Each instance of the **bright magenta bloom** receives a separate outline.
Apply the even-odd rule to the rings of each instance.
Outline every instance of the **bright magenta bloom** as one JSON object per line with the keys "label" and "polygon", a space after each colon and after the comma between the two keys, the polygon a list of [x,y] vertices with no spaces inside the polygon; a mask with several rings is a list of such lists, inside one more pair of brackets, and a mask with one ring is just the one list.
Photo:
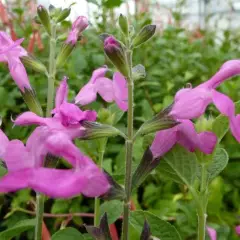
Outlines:
{"label": "bright magenta bloom", "polygon": [[[62,140],[61,147],[65,147],[65,153],[69,150],[69,159],[65,159],[72,161],[70,157],[74,158],[76,167],[73,169],[68,170],[52,169],[43,167],[44,165],[44,158],[47,152],[50,152],[50,148],[46,151],[47,144],[40,141],[45,141],[37,137],[44,136],[36,134],[36,132],[40,133],[43,129],[37,128],[27,141],[26,147],[21,141],[17,140],[9,141],[3,132],[0,130],[0,143],[1,141],[0,158],[3,159],[7,166],[8,172],[5,176],[0,179],[0,192],[10,192],[25,188],[31,188],[38,192],[41,192],[51,197],[69,198],[77,195],[81,193],[90,197],[98,196],[106,192],[108,188],[108,184],[104,175],[90,159],[82,154],[80,152],[71,142]],[[41,158],[38,158],[36,151],[41,152]],[[62,152],[58,152],[60,157]],[[55,147],[52,141],[52,147]]]}
{"label": "bright magenta bloom", "polygon": [[[80,137],[84,134],[84,129],[81,125],[81,121],[87,120],[92,121],[96,121],[96,112],[92,111],[82,111],[74,104],[67,103],[67,92],[68,88],[66,78],[63,79],[57,92],[55,101],[56,105],[53,111],[54,115],[52,118],[45,118],[38,116],[34,113],[30,112],[26,112],[22,114],[14,121],[15,125],[40,125],[32,133],[27,142],[26,147],[18,140],[9,141],[2,132],[0,140],[1,144],[0,153],[8,168],[9,173],[0,180],[0,192],[6,192],[28,187],[32,188],[36,191],[42,192],[52,197],[71,197],[81,193],[90,197],[98,196],[108,191],[109,185],[105,176],[98,167],[73,144],[72,140]],[[70,170],[64,170],[44,168],[44,159],[48,153],[65,158],[75,168]]]}
{"label": "bright magenta bloom", "polygon": [[177,119],[191,119],[196,118],[202,115],[205,111],[207,106],[212,102],[220,112],[228,117],[230,121],[230,126],[233,134],[238,141],[240,141],[240,128],[238,127],[240,123],[240,116],[235,117],[235,107],[233,101],[227,96],[215,90],[220,84],[229,78],[234,76],[240,74],[240,60],[232,60],[223,64],[219,71],[208,81],[194,88],[186,88],[178,91],[175,97],[174,104],[170,115]]}
{"label": "bright magenta bloom", "polygon": [[240,225],[239,225],[235,227],[235,231],[238,236],[240,236]]}
{"label": "bright magenta bloom", "polygon": [[215,229],[208,227],[207,226],[207,231],[209,236],[211,240],[217,240],[217,233]]}
{"label": "bright magenta bloom", "polygon": [[128,95],[127,84],[126,80],[121,73],[117,72],[113,74],[113,80],[107,79],[109,78],[104,77],[106,72],[108,71],[107,67],[103,67],[94,71],[90,80],[80,91],[75,98],[75,103],[78,104],[85,105],[90,103],[96,100],[97,96],[97,92],[106,102],[111,102],[115,101],[119,108],[124,111],[127,111],[128,106],[127,101]]}
{"label": "bright magenta bloom", "polygon": [[198,149],[206,154],[211,154],[214,149],[217,142],[217,138],[214,133],[210,132],[205,132],[197,133],[194,127],[194,124],[189,120],[181,120],[180,124],[172,128],[164,130],[157,132],[154,140],[150,148],[152,152],[154,157],[161,157],[166,153],[177,143],[189,150],[191,153]]}
{"label": "bright magenta bloom", "polygon": [[75,45],[77,41],[80,34],[88,27],[89,23],[87,18],[83,16],[79,16],[74,22],[72,25],[72,28],[70,32],[66,41],[67,44],[72,43],[70,44]]}
{"label": "bright magenta bloom", "polygon": [[3,62],[7,62],[9,67],[10,73],[13,79],[18,86],[21,91],[24,92],[26,87],[26,89],[31,89],[31,88],[27,74],[24,66],[20,60],[20,57],[25,56],[27,56],[27,51],[19,45],[22,43],[23,39],[20,39],[14,42],[5,32],[0,32],[0,61]]}

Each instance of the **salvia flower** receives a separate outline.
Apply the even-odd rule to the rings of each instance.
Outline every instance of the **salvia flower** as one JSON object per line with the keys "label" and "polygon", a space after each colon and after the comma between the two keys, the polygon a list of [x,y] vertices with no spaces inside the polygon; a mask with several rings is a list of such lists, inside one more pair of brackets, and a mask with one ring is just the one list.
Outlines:
{"label": "salvia flower", "polygon": [[78,40],[79,37],[82,32],[87,28],[89,24],[88,19],[84,16],[80,16],[73,22],[71,31],[70,32],[66,41],[67,44],[70,44],[75,45]]}
{"label": "salvia flower", "polygon": [[191,152],[198,150],[206,154],[211,154],[213,151],[217,142],[217,138],[215,134],[211,132],[205,131],[206,132],[197,133],[194,127],[194,124],[189,120],[180,120],[181,123],[176,126],[175,127],[157,132],[153,142],[150,148],[151,152],[155,158],[163,156],[166,153],[177,143],[189,150]]}
{"label": "salvia flower", "polygon": [[[31,188],[38,192],[43,193],[51,197],[60,198],[67,198],[75,196],[81,193],[89,197],[100,196],[108,190],[108,183],[104,175],[90,159],[82,154],[70,141],[62,139],[62,143],[51,141],[52,145],[49,149],[46,140],[41,133],[43,129],[37,128],[29,138],[25,146],[21,141],[17,140],[9,141],[5,134],[0,130],[0,144],[1,142],[0,156],[6,164],[8,172],[5,176],[0,179],[0,192],[11,192],[25,188]],[[71,157],[75,159],[75,168],[66,170],[48,168],[44,167],[44,157],[46,156],[46,152],[50,152],[52,147],[57,148],[55,144],[59,144],[59,149],[65,147],[65,152],[69,151],[68,158],[65,153],[66,160],[70,160],[71,164],[73,162]],[[41,158],[36,158],[36,152],[41,152]],[[62,156],[61,150],[57,155]],[[61,138],[65,136],[57,136]],[[52,151],[56,154],[57,152]]]}
{"label": "salvia flower", "polygon": [[113,80],[109,80],[111,79],[105,77],[105,73],[108,71],[107,67],[103,67],[94,71],[90,80],[80,91],[75,98],[75,102],[76,104],[85,105],[90,103],[96,100],[98,94],[107,102],[111,102],[115,101],[119,108],[124,111],[127,111],[128,105],[127,101],[128,95],[127,84],[126,80],[121,73],[117,72],[115,72],[113,76]]}
{"label": "salvia flower", "polygon": [[235,117],[235,109],[233,101],[227,96],[215,90],[220,84],[229,78],[234,76],[240,74],[240,60],[230,60],[223,64],[219,71],[209,80],[205,82],[194,88],[186,88],[178,91],[175,97],[174,104],[170,115],[177,119],[191,119],[196,118],[202,115],[205,111],[207,107],[212,102],[221,113],[229,118],[230,122],[230,126],[233,134],[236,139],[240,142],[240,128],[238,127],[240,123],[240,117],[238,116]]}
{"label": "salvia flower", "polygon": [[217,234],[216,230],[210,227],[207,227],[207,232],[211,240],[217,240]]}
{"label": "salvia flower", "polygon": [[0,34],[0,62],[7,62],[9,67],[10,73],[13,79],[21,91],[24,92],[26,88],[31,90],[31,88],[27,74],[25,68],[20,59],[20,57],[27,56],[27,51],[19,45],[22,43],[23,39],[20,39],[14,42],[7,33],[1,31]]}
{"label": "salvia flower", "polygon": [[235,231],[238,236],[240,236],[240,225],[239,225],[235,227]]}

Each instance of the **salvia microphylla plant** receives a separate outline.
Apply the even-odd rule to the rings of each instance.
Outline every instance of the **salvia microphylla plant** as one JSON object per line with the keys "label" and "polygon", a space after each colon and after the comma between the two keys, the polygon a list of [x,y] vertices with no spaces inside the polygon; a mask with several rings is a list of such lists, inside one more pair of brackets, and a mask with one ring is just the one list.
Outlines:
{"label": "salvia microphylla plant", "polygon": [[[153,236],[160,239],[176,240],[181,238],[174,226],[150,213],[142,211],[130,212],[131,195],[151,172],[158,166],[160,173],[165,177],[187,186],[196,204],[196,210],[198,218],[198,240],[204,240],[207,233],[212,240],[216,239],[216,231],[207,225],[207,206],[209,194],[209,184],[224,168],[227,164],[228,158],[224,149],[219,148],[219,143],[228,129],[228,125],[224,124],[228,119],[232,135],[240,142],[240,115],[236,115],[234,102],[227,96],[217,91],[216,88],[227,79],[240,73],[240,60],[231,60],[224,63],[220,69],[212,78],[196,87],[183,88],[176,93],[173,104],[142,125],[138,130],[134,133],[134,90],[134,83],[140,78],[145,76],[145,68],[141,65],[133,66],[132,60],[133,52],[154,35],[156,26],[152,25],[145,25],[139,33],[134,34],[125,16],[119,15],[119,28],[122,33],[121,41],[109,34],[104,33],[100,37],[103,42],[105,54],[115,67],[112,79],[105,77],[106,72],[111,72],[107,66],[101,66],[93,71],[91,79],[79,92],[72,101],[68,103],[68,78],[64,76],[55,94],[55,78],[58,68],[62,66],[70,55],[84,31],[89,26],[87,17],[80,16],[76,19],[65,41],[62,45],[60,52],[56,52],[56,46],[59,42],[57,34],[58,23],[67,18],[70,13],[70,9],[58,9],[51,7],[49,11],[42,6],[38,6],[38,15],[36,21],[44,27],[49,36],[49,67],[45,66],[38,60],[29,55],[21,45],[23,38],[14,42],[5,32],[0,32],[1,50],[0,60],[7,63],[12,77],[21,92],[29,110],[14,119],[12,124],[22,126],[37,125],[25,144],[19,140],[9,140],[2,130],[0,134],[0,156],[7,168],[7,172],[0,180],[0,192],[5,193],[27,188],[35,190],[37,199],[35,239],[40,240],[41,236],[44,201],[44,195],[54,198],[69,198],[82,194],[88,197],[95,197],[95,205],[94,226],[85,226],[88,233],[95,239],[111,239],[106,213],[100,218],[100,198],[109,201],[119,198],[123,203],[122,240],[129,240],[129,224],[137,218],[141,225],[140,239],[149,239]],[[108,138],[115,136],[122,137],[125,141],[126,154],[125,163],[125,182],[124,187],[116,182],[113,177],[101,169]],[[96,100],[98,93],[105,102],[116,104],[121,111],[127,113],[127,131],[123,132],[113,126],[113,120],[108,125],[96,122],[98,113],[91,109],[84,111],[80,108]],[[46,76],[48,80],[47,106],[45,114],[29,81],[25,66],[37,71]],[[98,165],[80,151],[74,143],[75,139],[85,140],[101,138]],[[154,140],[147,148],[136,169],[132,170],[134,143],[136,139],[154,133]],[[73,167],[69,169],[57,169],[57,161],[54,168],[50,168],[48,162],[50,158],[54,159],[63,158]],[[221,114],[215,120],[202,117],[207,107],[212,102]],[[198,119],[196,125],[191,119]],[[53,105],[55,95],[55,107]]]}

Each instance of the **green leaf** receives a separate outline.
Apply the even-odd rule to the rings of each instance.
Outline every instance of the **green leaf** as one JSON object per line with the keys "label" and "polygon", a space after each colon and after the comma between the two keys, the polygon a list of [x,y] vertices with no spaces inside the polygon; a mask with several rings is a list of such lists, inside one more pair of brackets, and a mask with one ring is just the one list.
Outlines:
{"label": "green leaf", "polygon": [[18,223],[11,228],[8,229],[2,232],[0,232],[0,239],[3,240],[7,240],[11,239],[16,236],[20,235],[21,233],[30,229],[34,228],[35,224],[36,224],[36,220],[34,219],[26,219],[28,220],[23,220]]}
{"label": "green leaf", "polygon": [[212,130],[216,135],[218,139],[218,143],[219,143],[228,131],[229,127],[229,121],[227,117],[222,115],[220,115],[213,121],[212,125],[212,127],[213,125]]}
{"label": "green leaf", "polygon": [[209,166],[208,169],[208,178],[209,182],[211,181],[224,170],[225,167],[227,166],[229,158],[227,153],[223,148],[219,148],[217,149],[212,162]]}
{"label": "green leaf", "polygon": [[51,239],[54,240],[83,240],[85,239],[83,235],[78,231],[74,228],[70,227],[68,228],[66,228],[59,231],[54,234]]}
{"label": "green leaf", "polygon": [[116,104],[111,104],[108,109],[110,110],[110,111],[113,115],[113,125],[117,124],[121,119],[123,117],[124,113],[125,112],[120,109],[119,108]]}
{"label": "green leaf", "polygon": [[117,200],[111,200],[113,201],[104,202],[100,207],[100,211],[101,217],[106,211],[108,218],[108,222],[109,224],[113,223],[121,216],[123,208],[123,205],[121,201]]}
{"label": "green leaf", "polygon": [[147,220],[147,221],[150,226],[151,234],[156,237],[162,240],[181,240],[181,238],[175,227],[166,221],[162,220],[158,217],[149,212],[145,211],[135,211],[130,213],[130,223],[140,234],[144,225],[144,221]]}
{"label": "green leaf", "polygon": [[185,184],[189,186],[192,186],[196,178],[198,170],[198,164],[197,159],[195,153],[190,152],[184,148],[178,145],[176,145],[171,151],[166,154],[160,162],[158,169],[158,172],[163,175],[163,176],[172,180],[179,183]]}

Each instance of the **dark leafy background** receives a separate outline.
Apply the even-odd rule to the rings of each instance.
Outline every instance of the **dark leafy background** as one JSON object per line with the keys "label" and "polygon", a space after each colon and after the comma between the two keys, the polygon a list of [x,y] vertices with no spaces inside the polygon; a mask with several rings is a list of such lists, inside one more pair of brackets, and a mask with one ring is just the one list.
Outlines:
{"label": "dark leafy background", "polygon": [[[137,82],[135,88],[135,128],[137,129],[145,120],[150,119],[152,115],[171,103],[176,91],[190,83],[194,86],[210,78],[226,60],[238,58],[240,54],[239,48],[240,44],[240,37],[239,30],[225,30],[220,36],[217,29],[201,30],[197,29],[190,31],[174,25],[168,25],[162,32],[159,28],[153,39],[134,52],[134,66],[140,63],[145,66],[147,73],[146,78]],[[197,219],[194,204],[186,188],[173,182],[164,180],[156,170],[146,180],[133,197],[133,201],[138,209],[147,210],[161,218],[170,221],[176,227],[183,239],[196,239],[196,231]],[[212,182],[208,210],[208,224],[218,230],[219,240],[232,239],[238,239],[234,232],[234,226],[240,223],[240,210],[239,206],[240,198],[239,188],[240,184],[240,146],[229,133],[223,138],[222,145],[227,151],[230,157],[229,164],[222,174]],[[89,79],[93,70],[100,66],[107,64],[112,67],[106,60],[102,48],[102,44],[98,36],[101,32],[108,32],[120,38],[121,36],[115,25],[117,16],[112,13],[112,1],[103,1],[100,13],[95,15],[96,23],[84,32],[84,36],[65,66],[58,71],[56,86],[64,75],[69,76],[70,92],[69,101]],[[21,127],[12,127],[11,117],[15,117],[20,113],[27,110],[20,93],[11,78],[5,64],[0,64],[0,114],[3,119],[2,129],[6,132],[10,139],[18,138],[22,140],[26,139],[32,129]],[[26,209],[33,212],[34,206],[34,193],[29,190],[23,190],[16,193],[0,195],[0,229],[5,230],[21,220],[28,219],[30,215],[19,210]],[[46,200],[45,212],[54,214],[63,213],[79,212],[93,213],[93,199],[88,199],[80,196],[69,200],[56,200],[50,199]],[[108,144],[104,164],[105,168],[117,179],[122,183],[124,171],[124,155],[123,142],[118,139],[111,139]],[[84,233],[83,223],[92,224],[94,219],[90,218],[74,217],[67,222],[65,218],[45,218],[45,222],[52,235],[62,226],[68,225],[76,228]],[[30,22],[23,9],[17,8],[13,11],[16,18],[14,22],[14,28],[19,38],[24,36],[26,46],[32,30]],[[28,69],[30,81],[37,93],[38,98],[45,108],[47,79],[43,76]],[[236,77],[221,85],[219,90],[227,94],[235,101],[240,100],[240,78]],[[134,15],[130,20],[137,32],[144,24],[151,22],[150,14],[146,13]],[[48,60],[48,40],[46,34],[41,29],[44,46],[44,51],[35,50],[34,55],[47,64]],[[79,142],[78,144],[96,160],[97,142]],[[147,139],[135,142],[134,159],[135,163],[140,161]],[[29,230],[15,239],[33,239],[33,231]],[[99,109],[107,106],[100,98],[96,103],[89,106],[92,108]],[[109,211],[110,219],[116,220],[121,213],[121,209],[117,211]],[[215,108],[210,106],[206,115],[209,117],[218,115]],[[64,22],[60,28],[59,35],[69,28],[70,23]],[[121,204],[113,202],[108,204],[109,209],[116,209],[121,208]],[[125,114],[117,127],[125,129]],[[132,228],[131,239],[136,239],[139,233]],[[24,23],[24,27],[19,27],[19,17]],[[118,220],[115,225],[120,229],[120,221]],[[122,1],[116,1],[119,5]],[[2,25],[3,30],[7,27]]]}

